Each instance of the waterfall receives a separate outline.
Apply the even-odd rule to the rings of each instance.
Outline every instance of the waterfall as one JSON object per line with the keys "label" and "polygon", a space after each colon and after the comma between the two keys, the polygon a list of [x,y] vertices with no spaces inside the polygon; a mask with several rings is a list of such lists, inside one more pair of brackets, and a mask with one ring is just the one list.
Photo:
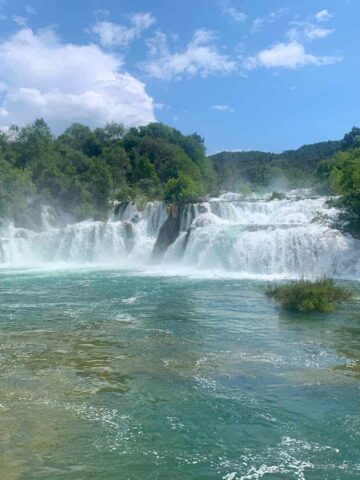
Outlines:
{"label": "waterfall", "polygon": [[[336,215],[336,210],[327,206],[326,197],[312,198],[307,196],[307,192],[289,192],[284,200],[271,200],[253,195],[247,198],[237,194],[228,193],[205,202],[186,205],[181,211],[180,233],[177,239],[168,249],[161,261],[161,266],[164,270],[177,268],[201,271],[206,270],[225,271],[252,277],[270,276],[299,277],[315,277],[326,275],[335,277],[360,279],[360,241],[331,227],[331,221]],[[66,223],[51,207],[42,207],[38,229],[23,228],[10,221],[0,228],[0,264],[7,266],[62,263],[81,265],[102,264],[114,266],[143,267],[152,265],[152,250],[160,229],[167,217],[166,206],[161,202],[153,202],[140,209],[131,203],[118,209],[104,222],[89,220],[77,223]]]}
{"label": "waterfall", "polygon": [[112,214],[106,222],[88,220],[82,222],[64,225],[56,224],[54,217],[49,223],[49,207],[43,207],[41,227],[39,232],[23,228],[16,228],[11,221],[0,230],[0,264],[7,265],[32,265],[54,263],[91,264],[116,264],[130,266],[134,264],[141,265],[148,261],[159,229],[166,219],[166,208],[162,202],[147,203],[145,210],[141,211],[133,204],[127,205],[125,209],[117,214]]}
{"label": "waterfall", "polygon": [[336,215],[336,210],[327,207],[325,198],[309,198],[299,197],[300,192],[294,192],[285,199],[270,201],[266,198],[257,199],[253,196],[245,200],[238,194],[226,194],[219,198],[213,199],[202,205],[202,209],[197,208],[193,219],[188,229],[181,234],[177,240],[168,250],[164,258],[163,263],[173,263],[181,262],[182,266],[200,270],[215,269],[241,273],[245,276],[262,276],[307,277],[331,276],[360,279],[360,242],[330,227],[331,221]]}

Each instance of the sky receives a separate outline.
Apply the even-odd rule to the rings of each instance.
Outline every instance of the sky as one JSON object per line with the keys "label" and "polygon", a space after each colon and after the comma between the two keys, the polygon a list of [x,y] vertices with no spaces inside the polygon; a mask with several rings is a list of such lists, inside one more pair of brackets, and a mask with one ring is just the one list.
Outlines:
{"label": "sky", "polygon": [[29,0],[0,0],[0,127],[5,128],[13,124],[24,125],[42,116],[57,134],[74,122],[81,122],[95,128],[112,121],[123,123],[127,127],[143,125],[153,121],[160,121],[187,133],[196,132],[205,138],[208,154],[226,150],[260,150],[277,152],[314,142],[340,138],[355,125],[360,126],[360,0]]}

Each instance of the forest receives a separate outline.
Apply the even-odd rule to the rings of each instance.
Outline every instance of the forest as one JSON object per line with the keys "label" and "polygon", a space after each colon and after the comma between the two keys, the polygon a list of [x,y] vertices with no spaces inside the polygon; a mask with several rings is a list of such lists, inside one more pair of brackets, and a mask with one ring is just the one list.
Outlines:
{"label": "forest", "polygon": [[157,123],[127,130],[120,124],[110,123],[102,128],[93,129],[81,124],[73,124],[60,135],[55,137],[43,119],[38,119],[33,123],[22,128],[14,126],[0,134],[0,217],[12,217],[25,209],[30,201],[46,202],[62,208],[79,220],[90,217],[97,219],[105,218],[110,206],[116,201],[121,202],[132,200],[141,205],[147,201],[156,199],[168,202],[192,202],[223,191],[248,192],[261,189],[284,190],[291,188],[312,187],[318,192],[338,196],[333,201],[340,210],[339,223],[354,235],[360,235],[360,129],[355,127],[340,140],[317,143],[278,154],[254,151],[248,152],[224,152],[207,157],[204,139],[196,133],[189,135],[184,135],[176,129]]}

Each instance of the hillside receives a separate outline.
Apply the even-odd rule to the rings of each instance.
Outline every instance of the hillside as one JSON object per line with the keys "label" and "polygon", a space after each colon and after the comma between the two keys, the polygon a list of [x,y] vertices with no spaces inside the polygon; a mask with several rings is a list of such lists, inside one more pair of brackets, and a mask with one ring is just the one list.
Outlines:
{"label": "hillside", "polygon": [[289,150],[279,154],[267,152],[254,151],[244,152],[222,152],[209,157],[223,189],[238,189],[240,184],[245,182],[250,183],[252,187],[269,186],[275,181],[283,181],[286,186],[303,186],[303,182],[310,183],[314,183],[315,175],[321,161],[326,160],[342,149],[343,141],[327,141],[303,146],[296,150]]}

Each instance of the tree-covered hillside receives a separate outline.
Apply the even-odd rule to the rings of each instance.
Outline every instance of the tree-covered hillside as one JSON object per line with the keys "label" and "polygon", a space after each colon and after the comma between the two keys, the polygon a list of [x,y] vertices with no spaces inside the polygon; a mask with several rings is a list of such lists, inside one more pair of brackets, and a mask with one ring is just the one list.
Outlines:
{"label": "tree-covered hillside", "polygon": [[313,187],[315,191],[339,196],[331,203],[339,209],[338,226],[355,236],[360,237],[360,128],[355,127],[340,141],[329,141],[303,146],[296,150],[286,151],[280,154],[276,154],[260,152],[223,152],[210,157],[218,182],[218,187],[225,189],[238,190],[246,188],[255,189],[263,187],[285,188],[298,187]]}
{"label": "tree-covered hillside", "polygon": [[297,187],[307,185],[312,185],[317,181],[316,172],[319,164],[322,160],[330,158],[337,152],[341,150],[343,144],[339,141],[329,141],[303,146],[296,150],[291,150],[278,154],[255,151],[243,152],[222,152],[210,157],[221,185],[223,189],[237,190],[248,183],[250,188],[269,187],[280,185],[286,188]]}
{"label": "tree-covered hillside", "polygon": [[54,137],[46,123],[41,118],[32,124],[20,129],[16,127],[0,134],[0,214],[11,216],[25,208],[28,201],[35,198],[60,206],[73,214],[79,219],[89,217],[101,217],[105,215],[112,201],[134,199],[138,201],[156,199],[191,201],[215,189],[215,179],[211,163],[206,157],[203,139],[197,134],[185,136],[176,130],[161,124],[150,124],[145,127],[135,128],[125,131],[122,125],[112,124],[93,130],[86,126],[79,124],[71,125],[61,136]]}

